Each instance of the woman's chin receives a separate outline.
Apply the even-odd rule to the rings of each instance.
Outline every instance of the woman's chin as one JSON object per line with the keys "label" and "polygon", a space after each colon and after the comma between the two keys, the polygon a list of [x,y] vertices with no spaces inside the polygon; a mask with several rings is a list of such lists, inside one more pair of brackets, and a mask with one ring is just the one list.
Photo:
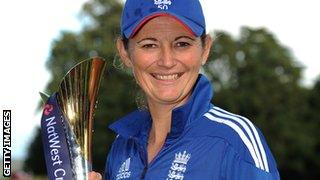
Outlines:
{"label": "woman's chin", "polygon": [[155,100],[156,98],[156,103],[158,103],[164,105],[172,105],[176,106],[178,104],[183,104],[183,101],[184,103],[186,98],[181,93],[171,94],[162,93],[161,95],[156,97]]}

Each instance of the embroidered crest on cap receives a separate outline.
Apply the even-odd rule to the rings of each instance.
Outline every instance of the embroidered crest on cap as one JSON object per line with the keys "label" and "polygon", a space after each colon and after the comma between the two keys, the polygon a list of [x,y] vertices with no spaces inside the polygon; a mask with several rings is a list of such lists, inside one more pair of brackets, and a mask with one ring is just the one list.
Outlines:
{"label": "embroidered crest on cap", "polygon": [[157,5],[158,8],[163,10],[167,10],[172,3],[171,0],[154,0],[154,4]]}

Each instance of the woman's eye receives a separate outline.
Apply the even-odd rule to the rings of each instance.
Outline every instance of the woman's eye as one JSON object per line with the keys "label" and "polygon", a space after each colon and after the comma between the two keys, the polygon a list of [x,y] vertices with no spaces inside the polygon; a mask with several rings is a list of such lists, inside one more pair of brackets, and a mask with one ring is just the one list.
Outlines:
{"label": "woman's eye", "polygon": [[190,46],[190,43],[186,42],[177,42],[176,45],[178,47],[185,47]]}
{"label": "woman's eye", "polygon": [[144,48],[155,48],[156,46],[156,44],[145,44],[141,46]]}

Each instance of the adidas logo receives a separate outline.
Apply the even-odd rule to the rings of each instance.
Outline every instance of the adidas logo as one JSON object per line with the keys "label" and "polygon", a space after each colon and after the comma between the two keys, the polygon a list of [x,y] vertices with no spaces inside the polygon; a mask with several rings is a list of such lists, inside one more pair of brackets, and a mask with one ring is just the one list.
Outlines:
{"label": "adidas logo", "polygon": [[125,160],[125,163],[124,161],[119,169],[116,180],[126,179],[130,177],[131,173],[129,170],[130,166],[130,156],[129,158]]}

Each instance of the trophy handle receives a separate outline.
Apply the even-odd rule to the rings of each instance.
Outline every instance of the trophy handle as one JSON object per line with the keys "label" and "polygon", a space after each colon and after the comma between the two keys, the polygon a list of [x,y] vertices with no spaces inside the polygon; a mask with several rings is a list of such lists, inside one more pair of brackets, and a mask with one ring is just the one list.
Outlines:
{"label": "trophy handle", "polygon": [[91,119],[93,119],[91,121],[89,120],[88,129],[89,132],[87,133],[89,134],[88,139],[88,145],[90,146],[88,149],[88,159],[89,163],[92,163],[92,140],[93,124],[94,110],[96,106],[97,102],[97,95],[99,86],[101,79],[101,75],[105,67],[105,62],[102,58],[98,57],[96,57],[92,59],[92,66],[90,74],[89,84],[89,88],[88,95],[90,104],[89,119]]}

